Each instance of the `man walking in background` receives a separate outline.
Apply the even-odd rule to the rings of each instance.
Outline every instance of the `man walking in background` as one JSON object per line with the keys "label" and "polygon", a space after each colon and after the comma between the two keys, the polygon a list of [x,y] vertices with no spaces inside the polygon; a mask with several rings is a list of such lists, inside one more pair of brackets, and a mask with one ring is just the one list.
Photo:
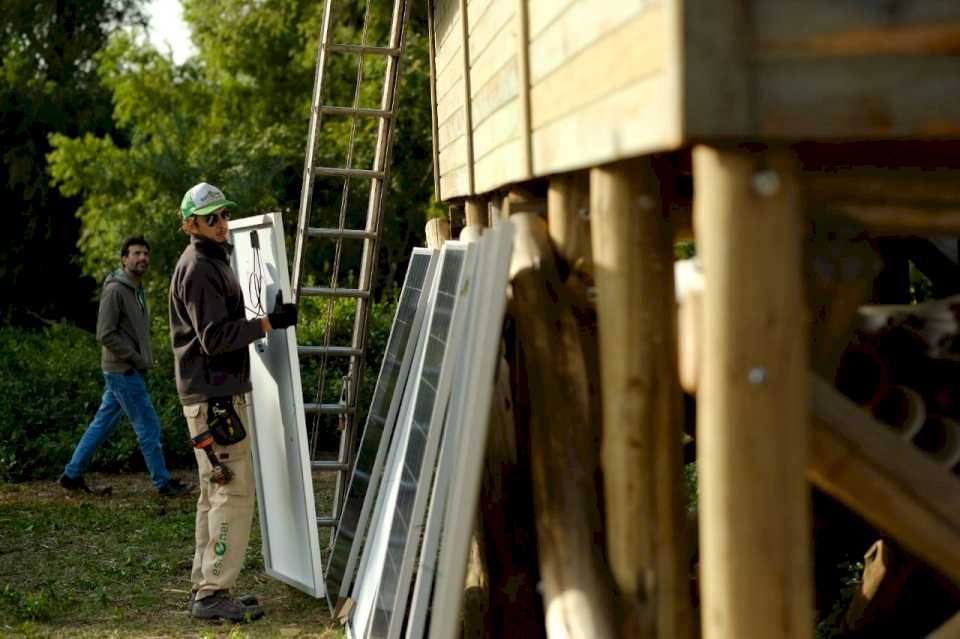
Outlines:
{"label": "man walking in background", "polygon": [[145,385],[144,375],[153,365],[149,315],[142,278],[149,265],[150,245],[141,235],[125,239],[121,252],[122,267],[107,277],[102,289],[97,324],[97,340],[102,346],[101,366],[105,380],[105,389],[100,407],[77,446],[58,483],[65,489],[92,492],[85,482],[83,472],[96,451],[116,429],[125,412],[132,424],[153,483],[161,496],[174,497],[188,492],[192,487],[172,478],[165,465],[160,436],[160,422]]}
{"label": "man walking in background", "polygon": [[228,221],[235,205],[215,186],[200,182],[186,193],[181,204],[181,224],[191,241],[178,260],[170,285],[170,326],[177,388],[194,446],[200,481],[200,496],[197,503],[195,552],[191,577],[190,615],[197,618],[244,621],[262,618],[263,612],[253,597],[234,599],[230,594],[242,568],[251,529],[255,495],[246,395],[251,389],[248,345],[272,330],[296,325],[297,312],[295,304],[279,304],[265,317],[247,319],[241,286],[229,264]]}

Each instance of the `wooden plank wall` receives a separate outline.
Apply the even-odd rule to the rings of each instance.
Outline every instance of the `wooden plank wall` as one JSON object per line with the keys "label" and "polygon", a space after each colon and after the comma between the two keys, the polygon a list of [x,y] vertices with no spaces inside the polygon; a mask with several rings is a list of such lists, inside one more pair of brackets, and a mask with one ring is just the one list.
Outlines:
{"label": "wooden plank wall", "polygon": [[464,82],[463,45],[463,30],[461,22],[460,0],[434,0],[434,7],[436,74],[436,108],[438,127],[438,167],[434,169],[439,171],[440,192],[437,196],[443,200],[471,194],[471,168],[468,164],[468,115]]}
{"label": "wooden plank wall", "polygon": [[900,0],[896,2],[864,2],[860,0],[752,0],[754,74],[758,132],[763,136],[801,139],[939,138],[960,136],[960,26],[960,3],[956,0]]}
{"label": "wooden plank wall", "polygon": [[591,166],[667,147],[672,148],[679,143],[678,112],[672,107],[675,93],[671,88],[670,49],[674,44],[674,29],[670,28],[671,13],[666,6],[675,0],[528,0],[529,20],[529,60],[533,171],[538,175]]}
{"label": "wooden plank wall", "polygon": [[[440,199],[484,193],[525,180],[699,143],[753,139],[782,140],[960,139],[960,0],[433,0],[435,13]],[[460,19],[466,8],[466,29]]]}
{"label": "wooden plank wall", "polygon": [[505,183],[520,181],[531,177],[525,166],[524,142],[526,135],[521,87],[523,83],[520,20],[521,3],[516,0],[469,0],[468,5],[472,121],[473,129],[475,192],[489,191]]}

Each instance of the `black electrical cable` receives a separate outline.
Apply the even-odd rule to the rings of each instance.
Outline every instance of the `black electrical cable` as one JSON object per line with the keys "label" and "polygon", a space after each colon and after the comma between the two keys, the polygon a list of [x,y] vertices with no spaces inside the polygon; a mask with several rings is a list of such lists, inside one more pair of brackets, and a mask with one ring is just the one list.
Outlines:
{"label": "black electrical cable", "polygon": [[253,251],[253,268],[248,280],[248,297],[254,304],[254,308],[246,307],[248,311],[254,314],[254,319],[266,316],[266,311],[263,305],[263,263],[261,258],[258,234],[256,230],[251,232],[251,244]]}

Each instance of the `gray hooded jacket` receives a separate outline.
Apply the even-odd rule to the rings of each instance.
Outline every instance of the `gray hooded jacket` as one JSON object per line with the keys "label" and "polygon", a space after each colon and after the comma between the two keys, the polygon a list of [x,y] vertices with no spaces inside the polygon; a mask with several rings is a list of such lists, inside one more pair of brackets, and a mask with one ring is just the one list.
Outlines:
{"label": "gray hooded jacket", "polygon": [[122,269],[118,269],[106,278],[102,291],[99,308],[97,327],[97,340],[102,346],[101,367],[106,372],[126,372],[132,368],[143,371],[154,366],[149,327],[149,313],[143,288],[135,284]]}

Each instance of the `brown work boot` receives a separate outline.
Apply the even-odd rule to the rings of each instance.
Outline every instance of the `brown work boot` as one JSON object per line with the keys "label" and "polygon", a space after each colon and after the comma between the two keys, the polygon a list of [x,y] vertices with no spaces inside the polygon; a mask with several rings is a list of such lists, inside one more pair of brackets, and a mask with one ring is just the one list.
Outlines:
{"label": "brown work boot", "polygon": [[207,597],[193,601],[190,611],[191,617],[201,619],[224,619],[234,622],[244,622],[253,621],[263,617],[264,611],[258,606],[248,606],[230,597],[229,592],[224,590],[220,590]]}
{"label": "brown work boot", "polygon": [[[259,599],[254,595],[242,595],[236,598],[237,601],[247,607],[255,606],[259,606]],[[191,590],[188,600],[187,605],[188,612],[192,611],[193,605],[195,601],[197,590]]]}

